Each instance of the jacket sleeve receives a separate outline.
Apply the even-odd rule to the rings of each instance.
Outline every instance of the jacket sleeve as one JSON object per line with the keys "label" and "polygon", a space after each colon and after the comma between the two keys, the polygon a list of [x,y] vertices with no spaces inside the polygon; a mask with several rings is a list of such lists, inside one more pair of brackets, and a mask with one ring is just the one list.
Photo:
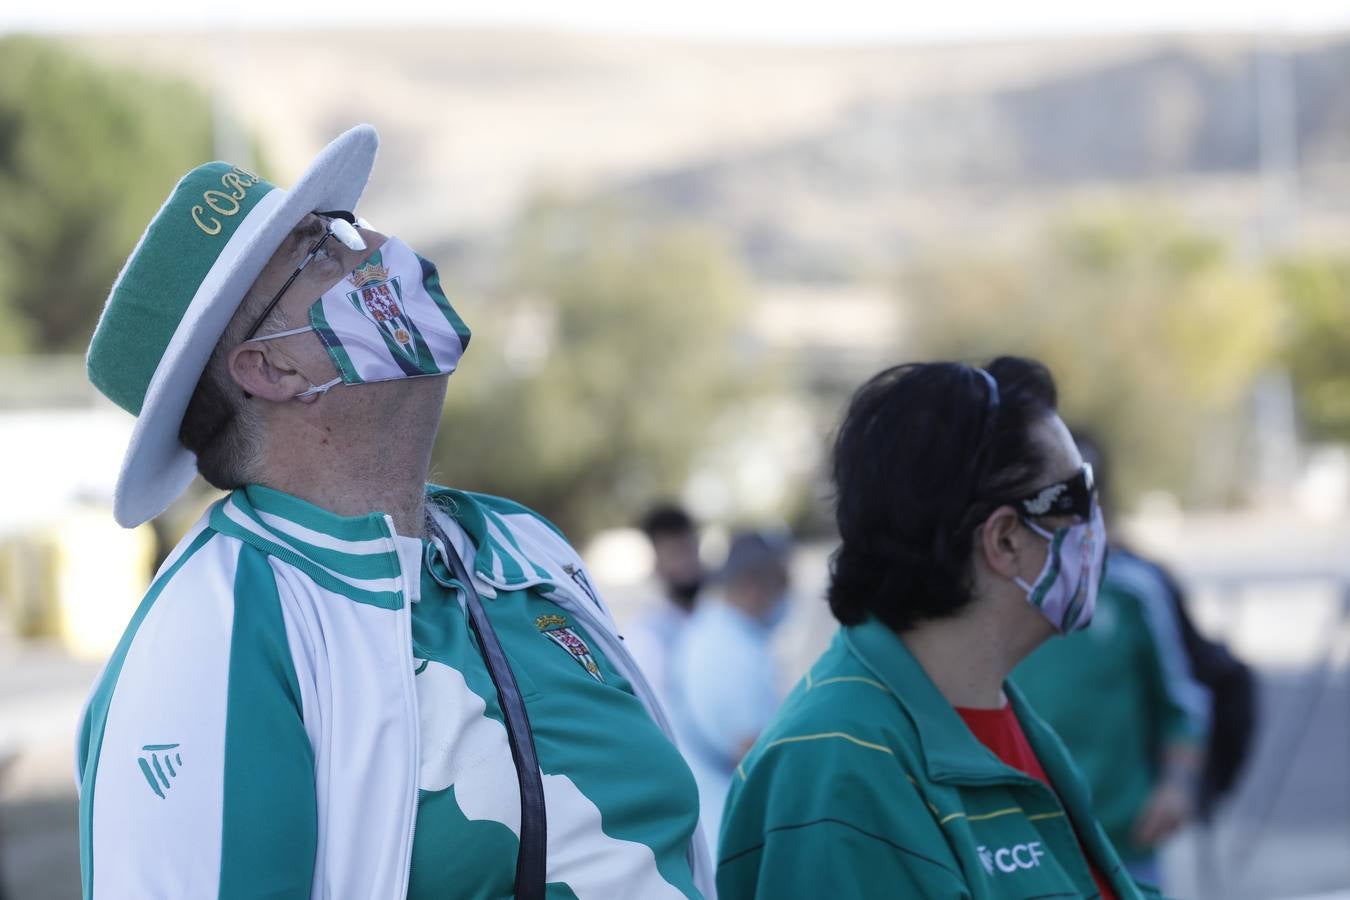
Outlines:
{"label": "jacket sleeve", "polygon": [[317,831],[313,752],[304,728],[299,687],[287,641],[275,579],[266,556],[234,540],[204,529],[152,585],[95,688],[82,723],[79,744],[81,860],[84,898],[304,898],[311,894]]}
{"label": "jacket sleeve", "polygon": [[1208,737],[1211,699],[1207,689],[1194,678],[1166,582],[1146,563],[1141,560],[1134,562],[1122,575],[1120,583],[1132,600],[1132,613],[1137,619],[1134,625],[1142,636],[1143,669],[1153,701],[1150,706],[1156,716],[1150,730],[1165,744],[1182,743],[1203,743]]}

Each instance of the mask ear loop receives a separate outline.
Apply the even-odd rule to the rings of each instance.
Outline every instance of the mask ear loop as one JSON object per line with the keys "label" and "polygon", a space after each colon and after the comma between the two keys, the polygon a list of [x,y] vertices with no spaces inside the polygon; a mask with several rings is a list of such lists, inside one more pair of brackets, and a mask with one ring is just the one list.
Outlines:
{"label": "mask ear loop", "polygon": [[322,385],[313,385],[307,390],[296,395],[293,399],[298,399],[314,395],[322,395],[338,384],[342,383],[342,379],[340,376]]}
{"label": "mask ear loop", "polygon": [[[308,325],[284,331],[248,339],[245,343],[252,342],[261,342],[307,332],[314,331],[314,326]],[[343,382],[340,376],[322,385],[313,385],[307,390],[294,396],[292,399],[297,399],[317,394],[324,394],[333,387]],[[252,399],[252,395],[245,391],[245,399]]]}
{"label": "mask ear loop", "polygon": [[244,342],[261,342],[304,333],[315,330],[313,325],[307,325],[287,330],[250,338]]}
{"label": "mask ear loop", "polygon": [[[248,338],[244,343],[255,342],[262,342],[308,332],[315,330],[312,324],[292,329],[266,335]],[[315,388],[295,396],[302,397],[316,392],[321,393],[333,386],[331,382],[320,390]],[[244,395],[246,399],[252,399],[253,395],[245,390]]]}

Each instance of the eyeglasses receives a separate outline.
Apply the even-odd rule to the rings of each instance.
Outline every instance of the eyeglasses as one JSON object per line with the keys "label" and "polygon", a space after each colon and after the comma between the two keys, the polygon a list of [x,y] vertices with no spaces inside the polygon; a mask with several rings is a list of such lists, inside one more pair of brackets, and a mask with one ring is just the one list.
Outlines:
{"label": "eyeglasses", "polygon": [[316,256],[325,243],[331,238],[336,236],[341,243],[353,250],[366,250],[365,242],[355,227],[357,220],[354,214],[348,211],[326,211],[314,213],[325,221],[326,232],[310,249],[290,276],[272,298],[245,335],[244,342],[252,339],[286,292]]}
{"label": "eyeglasses", "polygon": [[1084,520],[1091,518],[1096,496],[1092,465],[1085,463],[1078,473],[1066,480],[1049,485],[1028,496],[1011,502],[1023,517],[1034,518],[1050,515],[1071,515]]}

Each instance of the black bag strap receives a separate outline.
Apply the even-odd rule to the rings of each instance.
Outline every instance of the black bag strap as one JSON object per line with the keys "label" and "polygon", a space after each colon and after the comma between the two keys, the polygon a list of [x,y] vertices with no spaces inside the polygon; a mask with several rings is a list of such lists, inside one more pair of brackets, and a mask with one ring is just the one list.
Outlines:
{"label": "black bag strap", "polygon": [[519,900],[544,900],[546,880],[546,809],[542,779],[526,709],[508,659],[487,616],[473,582],[453,545],[434,517],[429,515],[428,521],[443,545],[454,576],[464,587],[470,624],[477,639],[501,706],[518,779],[521,808],[518,857],[515,884],[515,897]]}

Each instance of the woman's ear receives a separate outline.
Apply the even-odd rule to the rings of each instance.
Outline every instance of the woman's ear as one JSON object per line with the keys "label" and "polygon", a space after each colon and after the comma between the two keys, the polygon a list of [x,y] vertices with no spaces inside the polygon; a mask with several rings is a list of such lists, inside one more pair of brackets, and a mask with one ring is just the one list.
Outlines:
{"label": "woman's ear", "polygon": [[295,368],[295,362],[277,348],[262,342],[246,342],[235,347],[229,352],[227,362],[231,378],[246,394],[276,403],[288,401],[309,388],[311,382]]}
{"label": "woman's ear", "polygon": [[982,556],[987,566],[1002,577],[1010,579],[1019,574],[1018,559],[1023,536],[1018,515],[1010,506],[1002,506],[992,512],[978,530],[977,550]]}

